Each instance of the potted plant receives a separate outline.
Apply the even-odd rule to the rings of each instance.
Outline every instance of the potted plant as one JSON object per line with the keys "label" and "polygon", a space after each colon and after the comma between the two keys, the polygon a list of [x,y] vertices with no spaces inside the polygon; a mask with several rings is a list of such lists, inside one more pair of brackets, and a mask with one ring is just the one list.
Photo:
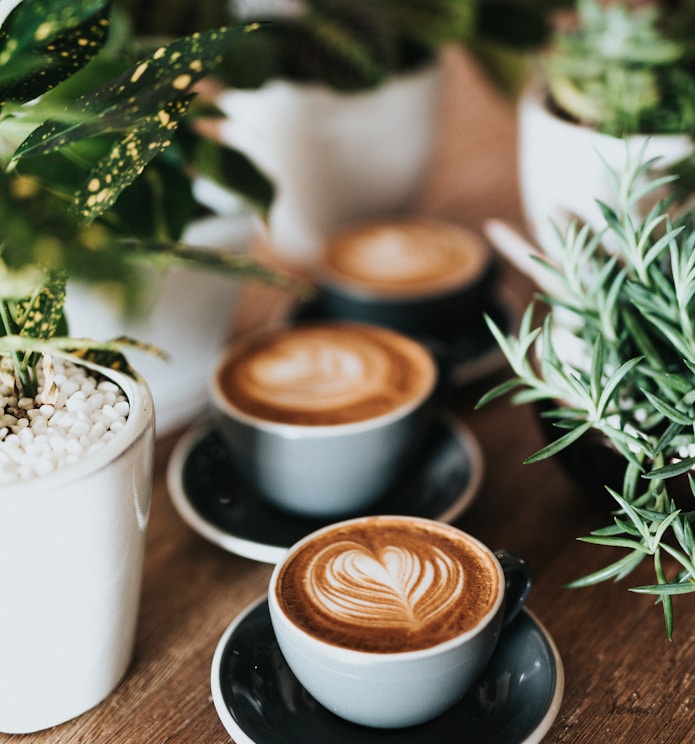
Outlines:
{"label": "potted plant", "polygon": [[[695,224],[692,211],[677,209],[674,201],[661,199],[638,221],[633,216],[637,204],[648,192],[657,190],[673,177],[650,177],[655,164],[642,156],[628,162],[622,174],[607,170],[617,208],[598,202],[604,223],[596,233],[588,223],[573,222],[565,233],[558,232],[557,261],[536,253],[541,296],[528,307],[517,335],[507,337],[490,321],[490,326],[513,371],[513,376],[483,397],[480,404],[514,390],[514,403],[542,403],[543,417],[552,422],[558,435],[527,462],[561,454],[597,433],[619,463],[617,485],[608,488],[616,506],[612,524],[585,537],[586,542],[625,549],[627,554],[598,572],[578,580],[572,586],[583,586],[604,580],[624,578],[645,559],[653,560],[655,582],[632,590],[653,595],[662,603],[669,638],[673,631],[673,596],[695,591],[692,491],[694,482],[691,476],[685,506],[675,497],[684,491],[680,482],[695,464],[694,408],[695,346]],[[537,324],[535,312],[540,308],[550,312]]]}
{"label": "potted plant", "polygon": [[326,237],[349,222],[403,213],[411,206],[423,182],[436,140],[442,72],[441,47],[452,44],[464,45],[508,83],[519,68],[520,49],[539,44],[546,30],[542,4],[504,1],[440,0],[424,4],[416,0],[307,0],[303,2],[232,3],[236,20],[261,22],[260,30],[227,55],[219,73],[223,84],[215,100],[226,116],[215,129],[219,139],[245,152],[271,179],[278,189],[268,219],[267,239],[275,255],[303,269],[313,267]]}
{"label": "potted plant", "polygon": [[522,203],[529,232],[544,251],[557,250],[552,222],[564,229],[575,216],[597,226],[603,217],[594,200],[599,199],[612,204],[613,195],[604,177],[602,159],[612,168],[621,168],[626,145],[633,158],[646,147],[646,155],[662,170],[673,167],[692,153],[692,133],[695,122],[695,48],[692,43],[695,19],[687,2],[661,3],[656,0],[638,5],[624,0],[577,0],[572,13],[562,14],[519,100],[519,166]]}
{"label": "potted plant", "polygon": [[[216,65],[224,49],[247,30],[240,28],[221,28],[195,34],[158,48],[84,93],[65,94],[76,72],[90,66],[107,39],[110,21],[108,0],[4,0],[0,5],[0,196],[2,235],[0,243],[0,541],[2,612],[0,616],[0,732],[19,733],[49,727],[83,712],[107,696],[125,674],[132,654],[151,488],[154,418],[152,399],[146,384],[130,367],[121,352],[142,345],[133,340],[97,341],[69,336],[63,309],[68,278],[78,273],[124,280],[130,276],[127,254],[146,249],[166,261],[204,260],[229,270],[232,261],[212,253],[193,257],[187,246],[128,238],[128,230],[108,223],[124,191],[154,159],[169,148],[175,130],[193,100],[192,86]],[[248,272],[264,271],[244,261]]]}
{"label": "potted plant", "polygon": [[[90,337],[134,336],[167,350],[167,360],[136,349],[128,353],[131,361],[148,381],[157,409],[157,435],[163,435],[191,420],[205,403],[208,377],[228,337],[240,289],[239,279],[249,275],[266,280],[274,277],[249,259],[254,220],[264,218],[273,196],[272,184],[241,155],[208,140],[196,132],[195,123],[209,116],[211,107],[198,96],[177,128],[169,147],[149,163],[145,174],[117,199],[106,215],[87,225],[81,224],[63,208],[71,189],[87,175],[83,161],[94,157],[95,145],[83,145],[79,161],[69,160],[61,154],[28,159],[21,165],[22,181],[13,181],[0,194],[11,214],[21,221],[25,242],[31,245],[41,233],[52,232],[61,242],[59,249],[71,262],[66,311],[72,334]],[[135,38],[127,17],[116,9],[111,11],[111,32],[107,44],[89,66],[43,97],[41,108],[60,107],[128,68],[152,51],[152,45]],[[205,208],[196,197],[196,186],[203,178],[222,182],[238,196],[236,210],[220,216]],[[42,187],[33,186],[29,176],[38,179]],[[188,391],[185,401],[181,400],[180,390]]]}

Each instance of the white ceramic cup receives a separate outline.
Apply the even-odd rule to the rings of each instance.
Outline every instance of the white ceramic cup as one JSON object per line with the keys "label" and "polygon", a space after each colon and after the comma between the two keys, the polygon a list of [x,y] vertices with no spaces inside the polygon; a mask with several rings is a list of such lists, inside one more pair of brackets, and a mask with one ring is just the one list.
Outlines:
{"label": "white ceramic cup", "polygon": [[[494,553],[476,539],[447,524],[414,517],[375,516],[343,521],[316,531],[290,548],[284,560],[277,564],[270,579],[268,601],[273,629],[285,661],[303,686],[322,705],[342,718],[363,725],[384,728],[403,727],[422,723],[448,710],[463,696],[491,659],[502,624],[512,619],[524,603],[532,584],[528,565],[508,552]],[[401,642],[408,644],[416,637],[415,648],[399,651]],[[441,636],[436,635],[442,626],[449,628]]]}
{"label": "white ceramic cup", "polygon": [[352,515],[375,503],[395,480],[418,442],[427,434],[437,376],[436,363],[425,346],[394,331],[369,325],[328,322],[270,329],[238,341],[220,361],[211,382],[211,395],[218,423],[240,475],[274,506],[307,516],[333,517]]}

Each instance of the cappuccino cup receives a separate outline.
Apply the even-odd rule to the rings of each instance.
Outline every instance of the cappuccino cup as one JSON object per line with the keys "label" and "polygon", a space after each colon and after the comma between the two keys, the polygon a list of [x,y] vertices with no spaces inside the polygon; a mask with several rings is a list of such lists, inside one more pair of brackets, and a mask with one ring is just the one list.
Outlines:
{"label": "cappuccino cup", "polygon": [[475,538],[450,525],[431,520],[407,516],[372,516],[338,522],[315,532],[296,543],[274,569],[269,583],[268,602],[273,631],[287,664],[304,688],[323,706],[344,719],[363,725],[382,728],[397,728],[420,724],[445,712],[461,698],[490,661],[502,625],[512,620],[523,606],[532,584],[527,563],[506,551],[495,553]]}
{"label": "cappuccino cup", "polygon": [[484,240],[471,230],[440,220],[428,218],[414,218],[365,223],[343,231],[327,242],[321,268],[317,275],[320,310],[324,316],[379,324],[412,335],[437,333],[455,323],[461,325],[471,313],[480,313],[489,290],[494,273],[492,252]]}
{"label": "cappuccino cup", "polygon": [[212,379],[211,394],[220,430],[229,447],[230,456],[241,476],[273,505],[297,514],[322,518],[353,515],[377,502],[400,473],[410,454],[427,433],[438,372],[433,357],[423,345],[395,331],[366,324],[325,322],[269,329],[237,342],[221,360]]}

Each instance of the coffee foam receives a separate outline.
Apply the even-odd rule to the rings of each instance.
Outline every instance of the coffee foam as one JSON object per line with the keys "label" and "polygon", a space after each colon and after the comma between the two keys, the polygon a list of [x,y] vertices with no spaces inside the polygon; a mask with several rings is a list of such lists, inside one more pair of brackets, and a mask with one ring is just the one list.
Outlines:
{"label": "coffee foam", "polygon": [[491,261],[491,254],[483,240],[470,230],[442,221],[423,218],[397,222],[381,222],[359,226],[338,235],[326,246],[322,279],[323,284],[344,286],[359,291],[397,297],[426,295],[443,293],[475,283],[486,273]]}
{"label": "coffee foam", "polygon": [[425,398],[433,388],[436,376],[435,366],[428,352],[420,345],[404,336],[385,329],[357,324],[326,323],[284,329],[263,335],[238,348],[221,367],[218,374],[219,385],[232,406],[249,415],[274,422],[308,425],[335,425],[375,418]]}
{"label": "coffee foam", "polygon": [[308,633],[336,645],[367,652],[403,652],[434,646],[474,627],[493,607],[499,591],[497,569],[488,554],[469,540],[444,528],[423,525],[396,518],[387,520],[361,520],[324,533],[300,549],[282,570],[275,590],[279,604],[292,621]]}

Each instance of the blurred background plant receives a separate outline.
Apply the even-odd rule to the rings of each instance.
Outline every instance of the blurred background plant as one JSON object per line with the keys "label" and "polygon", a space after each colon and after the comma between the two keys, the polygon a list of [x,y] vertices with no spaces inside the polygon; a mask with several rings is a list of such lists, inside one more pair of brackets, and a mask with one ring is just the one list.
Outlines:
{"label": "blurred background plant", "polygon": [[357,90],[377,86],[395,73],[414,68],[430,60],[443,45],[457,44],[467,48],[507,91],[515,89],[524,75],[525,53],[538,48],[549,36],[552,11],[567,4],[568,0],[279,0],[219,0],[196,5],[187,1],[142,3],[137,0],[123,0],[139,34],[179,34],[185,29],[202,28],[213,19],[215,23],[265,21],[259,32],[247,37],[227,53],[219,74],[230,87],[258,87],[268,80],[278,77],[307,82],[322,82],[336,89]]}
{"label": "blurred background plant", "polygon": [[552,34],[543,63],[550,99],[558,112],[576,122],[593,126],[606,134],[617,135],[692,132],[695,125],[695,6],[688,0],[666,0],[636,3],[628,0],[577,0],[573,12],[565,15]]}

